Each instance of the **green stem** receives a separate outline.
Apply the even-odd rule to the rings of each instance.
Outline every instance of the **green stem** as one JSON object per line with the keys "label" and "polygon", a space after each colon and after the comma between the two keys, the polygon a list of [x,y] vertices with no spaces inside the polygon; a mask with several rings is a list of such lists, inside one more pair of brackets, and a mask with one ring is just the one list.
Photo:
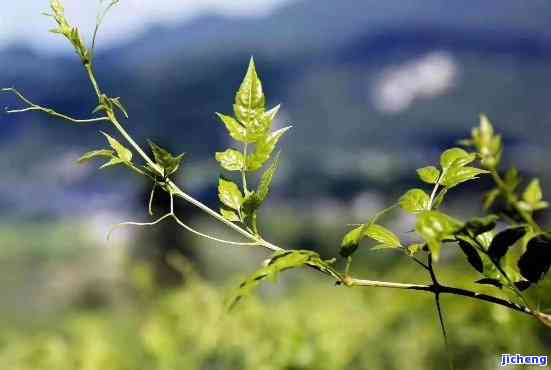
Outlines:
{"label": "green stem", "polygon": [[[245,197],[249,195],[249,191],[247,186],[246,167],[245,167],[241,169],[242,180]],[[244,143],[243,150],[243,157],[246,164],[247,153],[248,145],[247,143]]]}

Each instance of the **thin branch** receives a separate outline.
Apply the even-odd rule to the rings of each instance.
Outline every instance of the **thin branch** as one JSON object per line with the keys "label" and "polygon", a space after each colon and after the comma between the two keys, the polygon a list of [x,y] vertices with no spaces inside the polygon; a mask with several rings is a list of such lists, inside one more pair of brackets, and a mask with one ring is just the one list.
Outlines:
{"label": "thin branch", "polygon": [[444,341],[447,354],[448,362],[450,370],[454,370],[453,360],[453,356],[450,345],[444,320],[444,317],[440,301],[440,294],[435,292],[435,300],[436,308],[438,315],[440,326]]}
{"label": "thin branch", "polygon": [[109,118],[106,116],[96,118],[86,119],[77,119],[58,112],[50,108],[43,107],[32,102],[23,95],[15,88],[2,88],[0,92],[5,92],[12,93],[22,101],[30,107],[10,110],[8,109],[5,111],[10,114],[17,113],[32,111],[41,111],[49,115],[69,121],[75,123],[94,123],[104,121],[109,121]]}
{"label": "thin branch", "polygon": [[105,17],[111,8],[117,4],[121,0],[112,0],[108,6],[102,11],[98,14],[96,22],[96,25],[93,33],[91,51],[92,55],[92,59],[93,58],[96,42],[97,35],[100,27]]}
{"label": "thin branch", "polygon": [[192,228],[186,224],[181,221],[176,215],[172,214],[172,217],[179,225],[187,230],[192,233],[210,240],[221,243],[230,245],[239,246],[257,246],[262,245],[258,242],[237,242],[229,241],[217,238],[200,232]]}
{"label": "thin branch", "polygon": [[453,357],[449,343],[447,332],[444,320],[444,317],[441,305],[440,298],[439,284],[433,265],[432,256],[429,252],[427,265],[428,269],[433,285],[435,288],[434,296],[436,309],[442,334],[446,350],[447,357],[450,370],[454,369],[453,361]]}
{"label": "thin branch", "polygon": [[113,232],[117,229],[121,227],[128,226],[140,226],[138,227],[147,226],[153,226],[161,222],[165,219],[172,216],[172,213],[168,213],[154,221],[150,222],[123,222],[112,226],[109,231],[107,235],[107,240],[109,240]]}
{"label": "thin branch", "polygon": [[371,287],[392,288],[408,290],[413,290],[434,293],[438,290],[439,294],[447,294],[466,297],[503,306],[507,308],[533,316],[534,312],[527,307],[519,305],[497,297],[459,288],[442,285],[434,286],[435,285],[420,284],[398,283],[382,281],[368,280],[349,278],[344,283],[348,286],[352,287],[356,286]]}

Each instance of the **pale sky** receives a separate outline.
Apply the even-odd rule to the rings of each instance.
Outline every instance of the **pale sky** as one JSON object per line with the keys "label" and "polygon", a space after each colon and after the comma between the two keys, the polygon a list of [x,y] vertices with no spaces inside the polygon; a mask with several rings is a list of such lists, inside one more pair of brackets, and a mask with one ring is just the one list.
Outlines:
{"label": "pale sky", "polygon": [[[105,45],[126,39],[142,31],[148,26],[159,22],[168,23],[176,21],[187,20],[207,12],[215,12],[229,16],[260,16],[268,13],[275,8],[293,0],[121,0],[119,4],[110,12],[102,28],[99,38],[101,45]],[[39,49],[58,50],[64,46],[55,36],[46,32],[54,26],[53,20],[40,14],[44,11],[49,11],[49,0],[1,0],[3,4],[0,10],[0,48],[14,42],[25,41]],[[91,33],[94,27],[100,0],[61,0],[66,9],[66,13],[70,21],[81,28],[83,35]]]}

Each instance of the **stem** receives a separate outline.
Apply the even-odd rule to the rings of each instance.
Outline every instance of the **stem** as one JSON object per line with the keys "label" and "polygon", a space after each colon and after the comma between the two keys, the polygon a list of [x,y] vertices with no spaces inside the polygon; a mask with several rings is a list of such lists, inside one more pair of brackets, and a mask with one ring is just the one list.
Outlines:
{"label": "stem", "polygon": [[433,293],[437,291],[441,294],[447,294],[466,297],[503,306],[507,308],[533,316],[534,314],[528,307],[522,306],[497,297],[484,294],[460,288],[451,287],[443,285],[434,286],[434,285],[411,284],[405,283],[398,283],[382,281],[366,280],[352,278],[348,278],[347,285],[352,287],[357,286],[372,287],[391,288],[408,290],[423,291]]}
{"label": "stem", "polygon": [[256,246],[261,245],[257,242],[236,242],[220,239],[200,232],[192,228],[181,221],[175,214],[171,214],[172,218],[182,227],[192,233],[201,237],[217,242],[224,244],[232,245],[237,246]]}
{"label": "stem", "polygon": [[95,92],[98,98],[98,100],[101,104],[101,91],[95,78],[95,76],[93,72],[93,68],[91,64],[86,64],[85,67],[88,74],[88,76],[91,82]]}
{"label": "stem", "polygon": [[[246,168],[242,168],[241,171],[243,187],[245,196],[248,196],[249,194],[248,188],[247,185]],[[244,143],[243,150],[243,156],[246,164],[248,144],[249,143]]]}
{"label": "stem", "polygon": [[14,94],[18,98],[30,107],[20,109],[8,110],[5,111],[10,114],[19,113],[31,111],[41,111],[46,113],[49,115],[56,117],[75,123],[95,123],[103,121],[109,121],[109,118],[107,116],[88,119],[77,119],[55,111],[55,110],[37,105],[32,102],[17,90],[13,88],[4,88],[0,90],[3,92],[10,92]]}
{"label": "stem", "polygon": [[432,257],[429,252],[427,264],[428,269],[432,282],[433,286],[435,289],[434,294],[436,310],[437,312],[441,330],[446,350],[447,357],[450,370],[454,370],[453,359],[453,355],[451,351],[451,347],[449,346],[449,342],[442,309],[440,299],[440,291],[439,289],[440,285],[437,278],[433,265]]}

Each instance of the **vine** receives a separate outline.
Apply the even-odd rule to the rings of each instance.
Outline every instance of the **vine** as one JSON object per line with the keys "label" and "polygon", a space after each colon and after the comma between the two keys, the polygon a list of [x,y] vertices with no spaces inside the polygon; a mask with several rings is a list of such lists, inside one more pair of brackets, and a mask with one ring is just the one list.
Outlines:
{"label": "vine", "polygon": [[[170,211],[152,221],[142,222],[124,222],[114,226],[110,233],[120,226],[153,226],[170,218],[189,232],[217,243],[241,247],[261,247],[273,253],[261,268],[245,280],[228,300],[229,309],[253,291],[261,282],[291,268],[310,267],[331,278],[339,285],[347,287],[376,287],[422,291],[434,295],[438,316],[446,343],[447,338],[440,298],[444,294],[460,296],[491,303],[528,315],[551,327],[551,316],[540,312],[523,293],[540,282],[551,266],[551,234],[536,223],[533,214],[548,207],[538,179],[534,179],[520,192],[521,179],[515,167],[503,174],[500,169],[503,148],[501,136],[496,134],[488,118],[480,116],[480,125],[472,129],[471,138],[461,141],[464,148],[455,147],[442,152],[438,166],[430,165],[416,170],[421,182],[432,187],[429,192],[419,188],[410,189],[394,204],[353,229],[344,236],[338,254],[347,261],[343,273],[334,266],[335,259],[325,261],[315,251],[286,249],[263,238],[259,224],[259,210],[269,195],[271,185],[278,168],[281,153],[275,148],[291,126],[272,131],[272,125],[280,106],[267,109],[264,91],[252,57],[242,83],[236,93],[232,115],[217,113],[218,118],[237,145],[214,155],[227,175],[219,178],[218,191],[221,207],[219,211],[214,210],[187,193],[172,180],[184,160],[184,153],[176,156],[150,141],[150,156],[128,133],[121,122],[130,118],[120,98],[108,96],[98,84],[94,72],[94,50],[97,33],[107,11],[119,1],[113,1],[99,13],[91,48],[87,48],[77,28],[68,23],[60,0],[51,0],[52,17],[59,26],[51,32],[62,35],[70,42],[83,65],[98,101],[91,118],[77,119],[34,103],[15,88],[3,88],[2,92],[14,94],[25,106],[6,113],[41,112],[74,124],[105,124],[126,142],[130,149],[109,134],[101,131],[110,147],[88,152],[79,159],[81,163],[100,158],[108,160],[99,168],[123,166],[151,181],[152,188],[148,211],[152,217],[151,204],[157,190],[168,192],[170,199]],[[366,239],[377,243],[371,249],[397,250],[427,271],[430,284],[403,283],[360,279],[351,273],[354,254]],[[496,186],[484,196],[485,215],[463,221],[444,213],[440,208],[449,193],[463,183],[476,179],[481,176],[491,176]],[[435,267],[443,248],[458,248],[465,256],[467,261],[482,277],[475,283],[490,285],[497,289],[496,295],[483,294],[476,291],[440,284]],[[174,211],[175,197],[190,203],[235,232],[241,240],[225,240],[191,228]],[[398,208],[415,216],[415,243],[405,244],[395,233],[381,224],[380,219]],[[254,188],[249,176],[262,170],[259,182]],[[521,253],[510,253],[514,246]],[[136,162],[134,154],[138,155],[141,163]]]}

